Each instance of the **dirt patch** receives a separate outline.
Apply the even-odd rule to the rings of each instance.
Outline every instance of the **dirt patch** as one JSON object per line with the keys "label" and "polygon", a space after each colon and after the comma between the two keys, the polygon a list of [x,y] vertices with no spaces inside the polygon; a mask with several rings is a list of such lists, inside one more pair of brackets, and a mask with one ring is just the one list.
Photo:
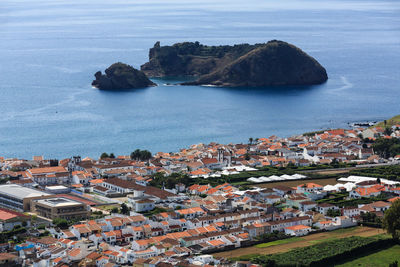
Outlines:
{"label": "dirt patch", "polygon": [[295,242],[284,244],[277,245],[264,248],[258,248],[254,246],[245,248],[240,248],[235,250],[217,253],[213,254],[215,256],[228,258],[241,256],[251,254],[272,254],[284,252],[288,251],[294,248],[310,246],[315,244],[318,242],[326,240],[331,240],[337,238],[343,238],[352,236],[356,236],[367,237],[385,233],[384,230],[375,228],[365,227],[356,227],[351,229],[346,229],[309,235],[302,238]]}

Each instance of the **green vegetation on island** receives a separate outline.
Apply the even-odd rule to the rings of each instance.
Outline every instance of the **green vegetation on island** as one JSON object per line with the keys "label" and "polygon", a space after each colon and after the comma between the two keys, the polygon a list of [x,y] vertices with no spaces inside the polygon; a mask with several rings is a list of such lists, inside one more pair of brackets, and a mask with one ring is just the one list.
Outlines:
{"label": "green vegetation on island", "polygon": [[197,42],[193,43],[178,43],[171,46],[161,46],[158,41],[149,51],[149,62],[141,66],[141,70],[149,76],[195,76],[199,78],[192,82],[183,83],[183,85],[211,85],[232,87],[245,86],[259,87],[263,86],[308,85],[319,84],[325,82],[328,77],[325,69],[313,58],[295,46],[282,41],[273,40],[265,44],[257,44],[253,45],[245,44],[230,46],[208,46],[202,45]]}

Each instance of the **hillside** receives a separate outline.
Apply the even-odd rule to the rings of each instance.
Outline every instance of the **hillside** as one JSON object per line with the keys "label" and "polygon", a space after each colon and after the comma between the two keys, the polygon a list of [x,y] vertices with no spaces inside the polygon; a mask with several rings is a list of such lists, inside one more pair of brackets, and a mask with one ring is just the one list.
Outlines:
{"label": "hillside", "polygon": [[400,125],[400,115],[397,115],[391,118],[386,120],[386,124],[385,126],[385,121],[380,122],[369,128],[377,127],[381,127],[383,128],[388,127],[392,127],[394,125]]}
{"label": "hillside", "polygon": [[253,87],[264,86],[303,85],[310,85],[324,83],[327,79],[326,70],[313,58],[308,55],[298,48],[285,42],[279,41],[270,41],[264,46],[259,47],[242,56],[226,66],[212,73],[200,77],[197,81],[185,83],[189,85],[200,85],[209,84],[219,86],[233,87],[240,86],[249,86]]}
{"label": "hillside", "polygon": [[313,58],[295,46],[282,41],[274,40],[264,44],[254,44],[256,45],[243,44],[231,46],[208,46],[197,43],[199,42],[191,43],[187,42],[183,43],[178,43],[171,46],[161,46],[158,41],[149,52],[149,61],[141,66],[141,70],[148,76],[194,76],[199,78],[193,82],[183,83],[183,85],[202,85],[211,84],[211,85],[232,87],[239,86],[270,86],[293,85],[310,85],[324,83],[328,77],[325,69]]}

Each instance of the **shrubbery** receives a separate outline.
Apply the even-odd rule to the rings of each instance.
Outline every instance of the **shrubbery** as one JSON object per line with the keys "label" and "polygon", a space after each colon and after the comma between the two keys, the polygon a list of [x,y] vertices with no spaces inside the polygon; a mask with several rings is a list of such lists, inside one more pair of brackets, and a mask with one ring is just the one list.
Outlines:
{"label": "shrubbery", "polygon": [[392,244],[392,240],[385,237],[368,237],[368,238],[355,236],[337,240],[324,242],[307,247],[297,248],[285,253],[269,255],[263,255],[257,256],[251,259],[252,262],[260,264],[264,266],[317,266],[328,265],[340,260],[353,256],[356,254],[370,250],[383,247]]}
{"label": "shrubbery", "polygon": [[350,175],[366,176],[383,178],[391,180],[400,180],[400,166],[398,165],[392,165],[390,166],[384,166],[374,167],[362,169],[353,170],[349,172],[349,176]]}

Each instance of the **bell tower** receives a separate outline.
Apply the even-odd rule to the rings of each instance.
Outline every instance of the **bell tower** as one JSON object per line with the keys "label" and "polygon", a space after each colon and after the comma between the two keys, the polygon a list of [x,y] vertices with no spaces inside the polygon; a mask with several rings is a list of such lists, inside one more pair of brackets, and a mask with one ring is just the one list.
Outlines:
{"label": "bell tower", "polygon": [[224,163],[224,149],[222,148],[218,148],[218,158],[217,158],[219,163],[222,163],[220,164]]}

